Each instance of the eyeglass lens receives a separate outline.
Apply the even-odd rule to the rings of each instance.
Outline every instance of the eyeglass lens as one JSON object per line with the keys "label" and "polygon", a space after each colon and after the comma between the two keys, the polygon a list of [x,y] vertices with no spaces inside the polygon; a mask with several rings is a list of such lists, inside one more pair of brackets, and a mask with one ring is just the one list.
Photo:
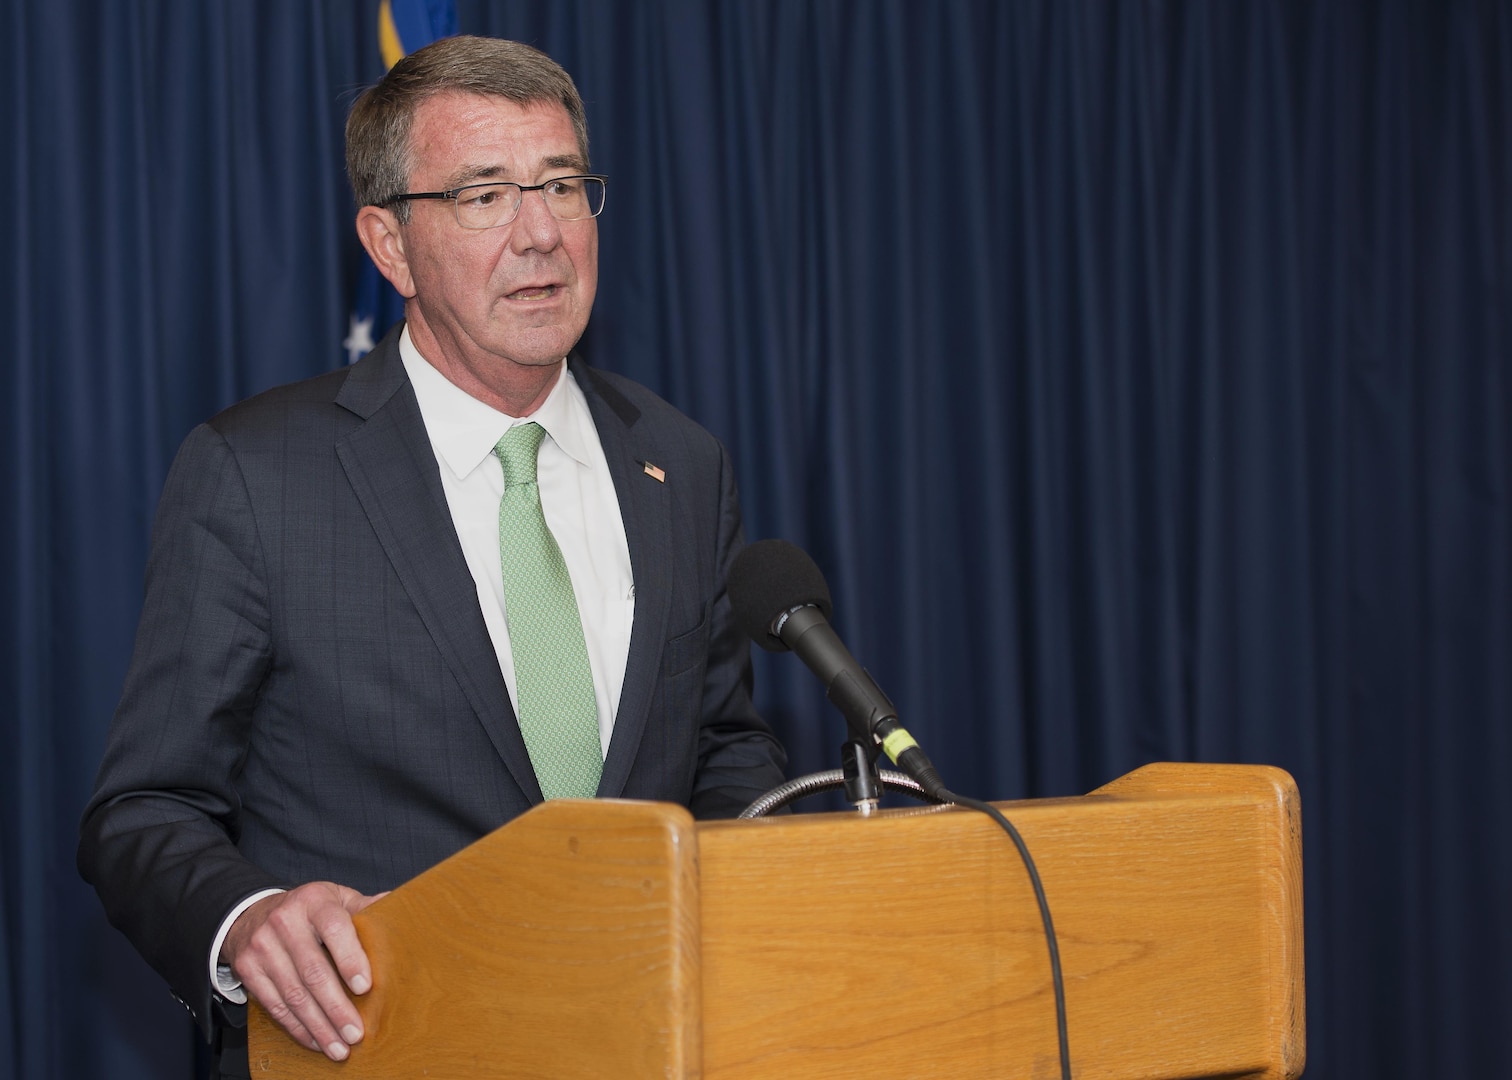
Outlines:
{"label": "eyeglass lens", "polygon": [[[455,201],[457,220],[463,227],[477,229],[495,227],[512,221],[517,214],[523,198],[522,186],[512,183],[486,183],[467,186],[458,190]],[[596,178],[578,176],[553,180],[538,189],[549,210],[558,221],[571,221],[596,216],[602,209],[604,198],[604,183]]]}

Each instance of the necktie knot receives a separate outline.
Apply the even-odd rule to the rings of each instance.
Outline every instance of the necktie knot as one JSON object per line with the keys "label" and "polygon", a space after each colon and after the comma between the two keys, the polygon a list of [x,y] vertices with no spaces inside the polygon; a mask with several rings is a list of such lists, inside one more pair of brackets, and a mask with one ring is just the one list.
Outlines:
{"label": "necktie knot", "polygon": [[538,424],[534,422],[515,426],[509,429],[495,446],[495,452],[501,461],[506,488],[522,484],[534,484],[537,480],[537,464],[539,447],[545,436],[545,430]]}

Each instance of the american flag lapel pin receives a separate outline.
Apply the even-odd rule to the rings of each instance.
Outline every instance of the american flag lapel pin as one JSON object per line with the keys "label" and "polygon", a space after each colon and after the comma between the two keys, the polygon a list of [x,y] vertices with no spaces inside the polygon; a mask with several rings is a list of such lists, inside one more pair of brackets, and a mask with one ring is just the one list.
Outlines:
{"label": "american flag lapel pin", "polygon": [[644,473],[660,483],[665,483],[665,471],[647,460],[642,462]]}

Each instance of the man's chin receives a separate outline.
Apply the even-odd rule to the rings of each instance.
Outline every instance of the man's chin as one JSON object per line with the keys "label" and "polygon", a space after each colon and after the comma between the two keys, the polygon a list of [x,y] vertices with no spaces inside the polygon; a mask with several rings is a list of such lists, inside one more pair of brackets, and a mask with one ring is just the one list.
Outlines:
{"label": "man's chin", "polygon": [[582,329],[571,330],[557,326],[518,331],[500,340],[496,351],[498,355],[508,357],[521,366],[540,367],[553,365],[571,352],[581,335]]}

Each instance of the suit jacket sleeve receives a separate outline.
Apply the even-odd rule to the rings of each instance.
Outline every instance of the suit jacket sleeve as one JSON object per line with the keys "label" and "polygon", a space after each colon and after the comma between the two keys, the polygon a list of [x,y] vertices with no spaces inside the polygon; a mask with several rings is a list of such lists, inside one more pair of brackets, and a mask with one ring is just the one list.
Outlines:
{"label": "suit jacket sleeve", "polygon": [[79,871],[97,889],[111,923],[126,934],[209,1035],[213,997],[208,974],[209,951],[220,922],[237,901],[259,889],[287,885],[249,863],[235,848],[240,806],[233,782],[245,750],[252,707],[270,661],[267,594],[242,476],[222,437],[203,425],[186,440],[170,472],[158,510],[135,649],[92,798],[82,819]]}
{"label": "suit jacket sleeve", "polygon": [[758,797],[784,781],[785,754],[779,741],[756,711],[751,698],[752,677],[749,640],[735,623],[726,586],[731,564],[744,543],[736,486],[729,456],[720,445],[719,502],[716,560],[718,569],[715,594],[710,607],[709,656],[703,688],[704,713],[699,733],[699,766],[689,806],[699,818],[734,817]]}

